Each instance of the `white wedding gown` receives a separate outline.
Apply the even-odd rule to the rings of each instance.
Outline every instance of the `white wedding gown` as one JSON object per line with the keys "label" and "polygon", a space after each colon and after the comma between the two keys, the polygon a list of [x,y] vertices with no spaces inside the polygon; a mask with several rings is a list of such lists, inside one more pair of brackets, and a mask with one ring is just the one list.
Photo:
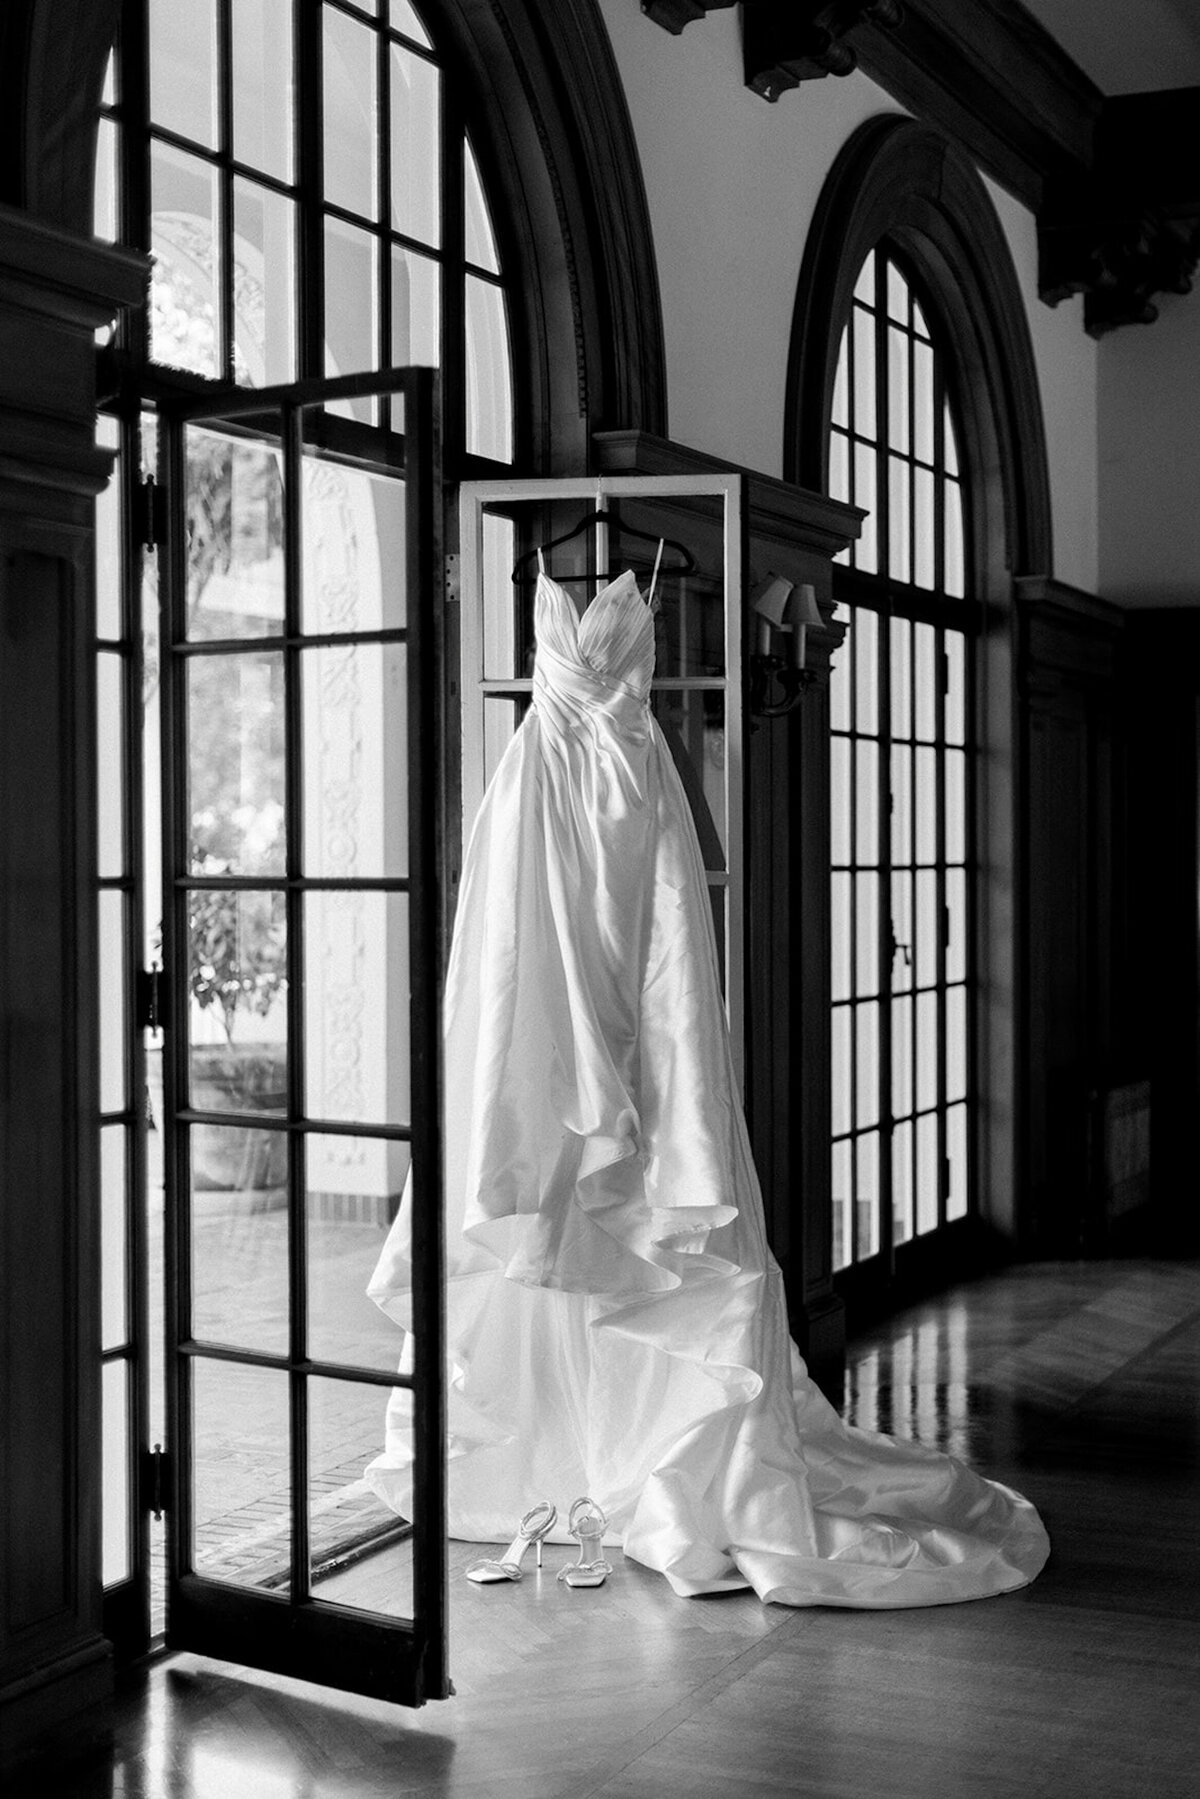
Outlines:
{"label": "white wedding gown", "polygon": [[[522,1514],[543,1496],[558,1502],[561,1528],[569,1500],[586,1492],[608,1513],[608,1540],[691,1596],[751,1587],[765,1602],[896,1608],[968,1600],[1024,1585],[1040,1571],[1049,1547],[1031,1503],[940,1452],[848,1427],[810,1380],[788,1333],[782,1277],[765,1239],[763,1207],[732,1066],[704,874],[686,795],[648,701],[654,658],[653,618],[629,572],[599,591],[578,623],[570,597],[543,574],[536,593],[535,702],[498,767],[478,816],[464,870],[445,1000],[450,1532],[456,1539],[508,1543]],[[366,1474],[375,1491],[401,1514],[412,1511],[410,1394],[398,1389],[389,1405],[386,1447]],[[402,1206],[369,1287],[373,1299],[409,1328],[408,1206]]]}

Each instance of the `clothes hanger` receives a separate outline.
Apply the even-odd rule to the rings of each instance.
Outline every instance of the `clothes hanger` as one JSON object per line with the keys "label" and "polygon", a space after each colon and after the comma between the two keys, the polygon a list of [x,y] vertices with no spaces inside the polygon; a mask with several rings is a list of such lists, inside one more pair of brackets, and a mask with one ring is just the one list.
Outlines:
{"label": "clothes hanger", "polygon": [[[661,544],[679,553],[680,561],[662,566],[661,575],[692,573],[696,566],[694,558],[686,546],[676,540],[662,538],[657,534],[623,524],[608,510],[602,508],[589,511],[569,530],[546,543],[523,554],[514,565],[511,578],[515,582],[524,579],[530,571],[525,567],[537,557],[539,548],[543,554],[567,542],[591,524],[611,521],[618,525],[622,537],[635,537],[657,545]],[[587,574],[558,578],[561,585],[578,581],[590,582],[612,578],[614,574],[624,571],[609,571],[603,574]]]}

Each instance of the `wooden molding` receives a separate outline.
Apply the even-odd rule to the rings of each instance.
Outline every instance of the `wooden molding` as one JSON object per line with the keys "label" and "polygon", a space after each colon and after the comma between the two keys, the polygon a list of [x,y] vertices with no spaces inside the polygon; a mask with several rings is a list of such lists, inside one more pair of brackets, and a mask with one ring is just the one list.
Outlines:
{"label": "wooden molding", "polygon": [[763,4],[746,4],[743,9],[743,44],[746,84],[768,102],[776,102],[782,93],[808,80],[847,75],[858,66],[858,55],[847,37],[868,19],[884,31],[895,30],[904,16],[899,0],[832,0],[824,4],[811,0],[806,4],[792,4],[786,8]]}
{"label": "wooden molding", "polygon": [[643,0],[642,10],[650,20],[674,35],[679,35],[687,25],[705,17],[710,11],[726,9],[735,4],[737,0]]}

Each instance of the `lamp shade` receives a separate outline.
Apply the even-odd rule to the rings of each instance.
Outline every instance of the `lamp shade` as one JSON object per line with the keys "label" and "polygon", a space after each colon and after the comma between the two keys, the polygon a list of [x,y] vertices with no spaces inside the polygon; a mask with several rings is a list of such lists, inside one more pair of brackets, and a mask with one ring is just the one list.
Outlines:
{"label": "lamp shade", "polygon": [[787,617],[789,602],[794,590],[794,584],[786,579],[769,573],[750,595],[750,604],[753,612],[780,631],[790,629],[790,621]]}

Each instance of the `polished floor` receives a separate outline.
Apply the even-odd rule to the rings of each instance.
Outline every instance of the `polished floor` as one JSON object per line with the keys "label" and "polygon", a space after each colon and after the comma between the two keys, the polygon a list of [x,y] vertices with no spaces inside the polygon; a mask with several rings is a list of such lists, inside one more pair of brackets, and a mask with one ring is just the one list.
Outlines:
{"label": "polished floor", "polygon": [[569,1592],[545,1572],[514,1587],[479,1589],[452,1578],[452,1700],[411,1713],[181,1654],[135,1678],[121,1697],[111,1741],[70,1768],[39,1772],[27,1790],[62,1799],[342,1799],[448,1794],[487,1799],[761,1799],[785,1794],[827,1799],[1196,1799],[1200,1794],[1200,1264],[1124,1262],[1038,1265],[967,1285],[903,1314],[851,1346],[846,1407],[856,1422],[941,1444],[1027,1492],[1041,1508],[1053,1541],[1052,1561],[1034,1586],[999,1599],[920,1612],[856,1613],[764,1607],[748,1595],[685,1602],[645,1569],[622,1564],[599,1592]]}

